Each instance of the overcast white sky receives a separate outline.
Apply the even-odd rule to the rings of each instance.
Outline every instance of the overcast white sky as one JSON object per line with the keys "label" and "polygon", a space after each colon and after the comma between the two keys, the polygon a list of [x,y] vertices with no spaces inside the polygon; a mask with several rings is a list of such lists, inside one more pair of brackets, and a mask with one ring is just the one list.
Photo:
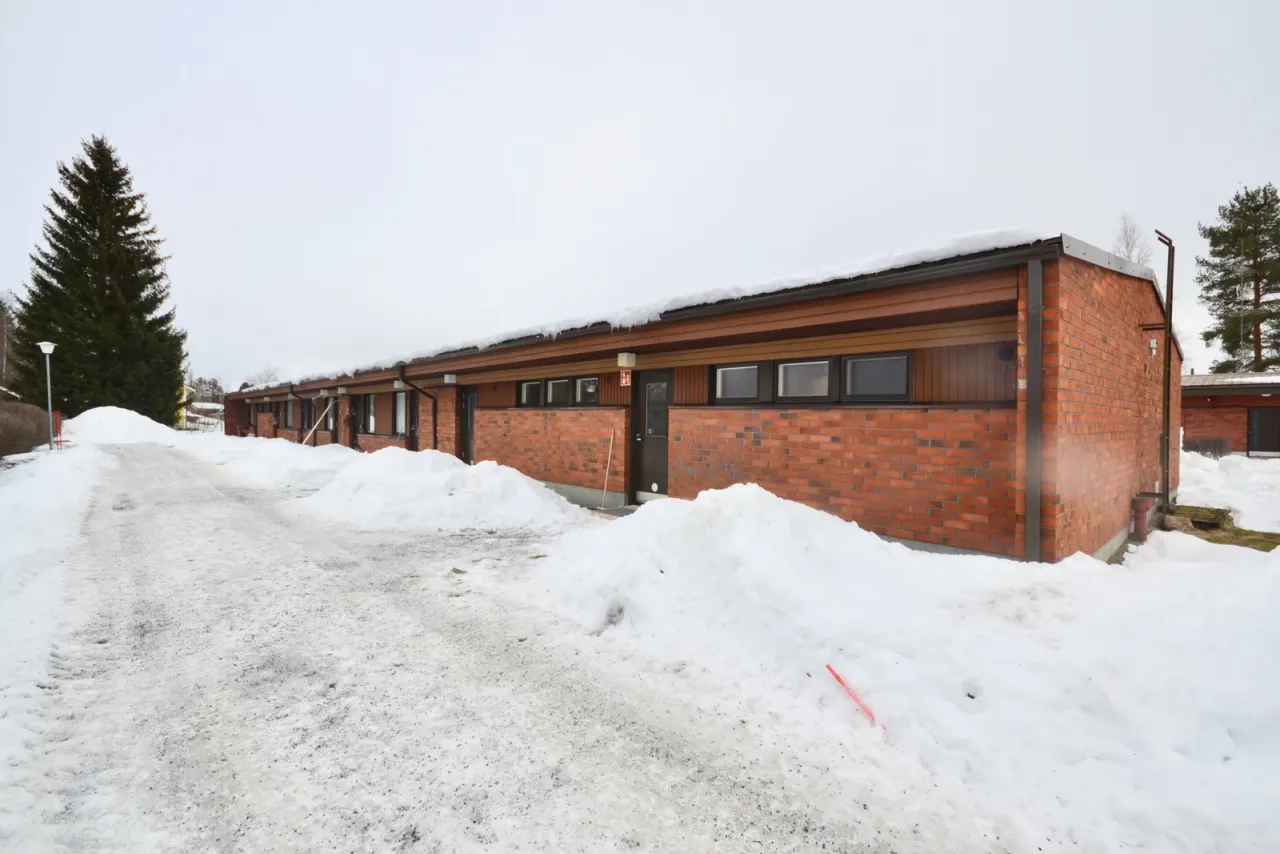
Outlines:
{"label": "overcast white sky", "polygon": [[213,3],[0,2],[0,289],[21,288],[59,160],[70,160],[90,133],[105,133],[132,169],[172,258],[168,270],[194,370],[233,384],[270,361],[288,375],[344,367],[406,351],[697,290],[769,280],[933,242],[953,234],[1012,225],[1060,231],[1109,247],[1121,210],[1178,241],[1179,329],[1192,366],[1205,370],[1211,358],[1197,336],[1205,318],[1194,299],[1194,254],[1205,251],[1194,230],[1241,186],[1280,180],[1279,4],[1271,0],[1034,3],[933,0],[913,3],[805,2]]}

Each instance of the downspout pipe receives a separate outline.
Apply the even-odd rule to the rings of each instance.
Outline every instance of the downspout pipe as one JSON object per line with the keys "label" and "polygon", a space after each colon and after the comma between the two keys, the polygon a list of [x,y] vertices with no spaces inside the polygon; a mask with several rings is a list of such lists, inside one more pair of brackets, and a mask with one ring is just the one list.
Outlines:
{"label": "downspout pipe", "polygon": [[1044,300],[1043,285],[1043,261],[1030,259],[1027,263],[1028,301],[1027,326],[1026,429],[1024,557],[1027,562],[1041,561],[1043,466],[1043,371],[1044,359],[1043,336]]}
{"label": "downspout pipe", "polygon": [[1173,346],[1173,300],[1174,286],[1175,248],[1172,239],[1156,229],[1157,240],[1167,247],[1166,292],[1164,310],[1164,359],[1162,383],[1162,416],[1160,449],[1161,463],[1161,509],[1166,512],[1170,510],[1171,398],[1172,356]]}
{"label": "downspout pipe", "polygon": [[430,399],[432,404],[432,450],[438,450],[438,403],[436,397],[431,393],[413,383],[405,377],[405,367],[402,363],[399,368],[399,379],[407,386]]}

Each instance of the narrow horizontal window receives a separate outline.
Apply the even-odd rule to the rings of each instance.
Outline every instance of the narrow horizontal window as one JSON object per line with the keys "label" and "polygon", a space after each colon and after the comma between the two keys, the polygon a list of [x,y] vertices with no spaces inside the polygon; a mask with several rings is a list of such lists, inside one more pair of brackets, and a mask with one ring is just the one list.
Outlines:
{"label": "narrow horizontal window", "polygon": [[778,396],[785,398],[827,398],[830,394],[830,382],[831,364],[829,360],[816,361],[781,363],[777,365]]}
{"label": "narrow horizontal window", "polygon": [[539,381],[526,381],[519,384],[519,406],[541,406],[541,395],[542,383]]}
{"label": "narrow horizontal window", "polygon": [[547,405],[552,406],[561,406],[570,404],[572,400],[571,393],[571,381],[568,379],[547,380],[546,387]]}
{"label": "narrow horizontal window", "polygon": [[575,382],[575,403],[581,405],[598,404],[598,378],[594,377],[588,378],[578,378]]}
{"label": "narrow horizontal window", "polygon": [[715,376],[715,395],[718,400],[756,400],[759,396],[759,385],[758,381],[759,369],[757,365],[738,366],[717,368]]}
{"label": "narrow horizontal window", "polygon": [[882,400],[905,399],[909,394],[909,357],[906,353],[893,355],[845,357],[843,394],[847,399]]}

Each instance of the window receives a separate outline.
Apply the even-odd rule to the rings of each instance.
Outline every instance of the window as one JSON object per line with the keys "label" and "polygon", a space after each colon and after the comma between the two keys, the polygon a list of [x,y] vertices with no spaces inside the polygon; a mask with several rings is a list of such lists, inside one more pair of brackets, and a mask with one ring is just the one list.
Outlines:
{"label": "window", "polygon": [[402,436],[407,433],[406,420],[406,392],[398,392],[394,394],[394,408],[393,412],[394,430],[395,435]]}
{"label": "window", "polygon": [[756,400],[760,397],[759,386],[759,365],[743,365],[716,368],[715,379],[715,399],[720,400]]}
{"label": "window", "polygon": [[325,424],[327,431],[334,432],[336,427],[336,418],[337,400],[331,398],[326,403]]}
{"label": "window", "polygon": [[519,391],[518,402],[520,406],[540,406],[542,402],[541,392],[542,388],[542,381],[527,381],[519,383]]}
{"label": "window", "polygon": [[295,401],[289,400],[284,403],[284,427],[291,428],[295,426]]}
{"label": "window", "polygon": [[593,377],[587,378],[578,378],[575,382],[575,403],[579,405],[593,405],[598,403],[598,378]]}
{"label": "window", "polygon": [[546,381],[546,405],[551,406],[561,406],[568,405],[572,402],[571,393],[571,381],[567,379],[556,379]]}
{"label": "window", "polygon": [[663,437],[667,436],[668,418],[668,381],[646,383],[645,391],[645,437]]}
{"label": "window", "polygon": [[831,361],[825,360],[783,363],[777,364],[777,396],[781,398],[805,398],[828,399],[831,395],[830,383]]}
{"label": "window", "polygon": [[364,433],[373,435],[376,431],[375,410],[376,395],[372,394],[367,394],[363,396]]}
{"label": "window", "polygon": [[305,430],[311,426],[312,420],[311,408],[313,404],[310,400],[303,400],[301,404],[300,427]]}
{"label": "window", "polygon": [[909,395],[910,360],[907,353],[883,355],[845,357],[844,361],[842,394],[845,399],[862,400],[905,400]]}

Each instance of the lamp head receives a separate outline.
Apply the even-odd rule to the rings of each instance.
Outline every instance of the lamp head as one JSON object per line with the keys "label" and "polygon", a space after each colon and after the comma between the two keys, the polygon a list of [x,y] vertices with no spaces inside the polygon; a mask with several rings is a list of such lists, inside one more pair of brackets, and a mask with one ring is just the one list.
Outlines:
{"label": "lamp head", "polygon": [[54,342],[39,342],[38,346],[43,354],[48,355],[54,351],[56,344]]}

